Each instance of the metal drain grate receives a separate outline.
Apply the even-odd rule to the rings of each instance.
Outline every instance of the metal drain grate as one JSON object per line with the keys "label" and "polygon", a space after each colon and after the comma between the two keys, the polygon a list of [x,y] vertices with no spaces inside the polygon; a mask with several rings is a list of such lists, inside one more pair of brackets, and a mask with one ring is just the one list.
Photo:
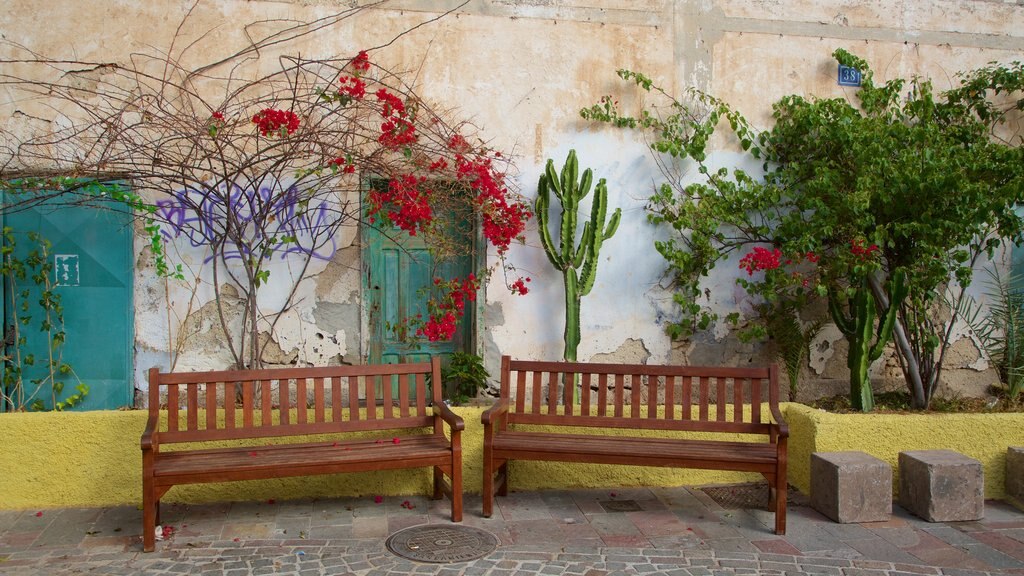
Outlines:
{"label": "metal drain grate", "polygon": [[387,548],[396,555],[415,561],[431,563],[452,563],[469,561],[488,555],[496,549],[498,541],[494,535],[481,529],[465,526],[446,526],[422,525],[403,529],[391,535],[386,542]]}
{"label": "metal drain grate", "polygon": [[608,501],[600,501],[599,503],[606,512],[633,512],[642,510],[639,504],[634,500],[612,500]]}
{"label": "metal drain grate", "polygon": [[704,492],[723,508],[728,509],[768,509],[769,497],[769,489],[767,483],[756,483],[725,486],[713,486],[700,488]]}

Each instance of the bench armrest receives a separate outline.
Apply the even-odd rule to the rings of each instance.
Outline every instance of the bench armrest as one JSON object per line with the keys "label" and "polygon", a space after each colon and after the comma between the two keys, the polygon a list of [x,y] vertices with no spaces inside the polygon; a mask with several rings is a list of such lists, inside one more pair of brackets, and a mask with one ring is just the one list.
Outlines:
{"label": "bench armrest", "polygon": [[453,412],[447,404],[442,402],[433,405],[433,412],[435,416],[438,416],[448,424],[453,431],[460,431],[464,430],[464,422],[462,418]]}
{"label": "bench armrest", "polygon": [[770,409],[773,417],[775,421],[775,425],[778,429],[778,435],[785,438],[789,436],[788,424],[786,423],[780,410],[777,404],[771,404]]}
{"label": "bench armrest", "polygon": [[481,422],[485,427],[489,427],[495,424],[499,424],[508,413],[509,405],[507,399],[502,398],[496,403],[484,412],[481,416]]}
{"label": "bench armrest", "polygon": [[159,414],[159,410],[151,410],[148,418],[146,427],[141,438],[140,443],[142,451],[154,450],[158,451],[159,445],[158,432]]}

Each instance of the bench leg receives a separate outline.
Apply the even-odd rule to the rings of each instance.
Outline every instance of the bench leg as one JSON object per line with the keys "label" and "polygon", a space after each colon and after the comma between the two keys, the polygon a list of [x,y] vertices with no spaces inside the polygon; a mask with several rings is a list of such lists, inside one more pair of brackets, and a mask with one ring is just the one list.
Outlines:
{"label": "bench leg", "polygon": [[491,517],[493,510],[494,488],[494,471],[491,467],[492,463],[490,459],[485,457],[483,475],[482,500],[483,516],[487,518]]}
{"label": "bench leg", "polygon": [[508,493],[509,476],[508,473],[508,462],[507,460],[498,467],[498,474],[502,477],[502,481],[498,488],[497,494],[498,496],[507,497]]}
{"label": "bench leg", "polygon": [[437,500],[442,499],[444,492],[444,475],[440,466],[434,466],[433,471],[433,492],[432,499]]}
{"label": "bench leg", "polygon": [[451,494],[452,516],[452,522],[461,522],[463,517],[463,500],[462,469],[461,457],[458,457],[454,465],[451,477]]}
{"label": "bench leg", "polygon": [[159,521],[159,500],[157,499],[156,492],[151,479],[144,479],[143,484],[143,524],[142,531],[144,552],[151,552],[155,549],[156,533],[155,535],[156,527]]}
{"label": "bench leg", "polygon": [[785,483],[781,483],[773,490],[775,514],[775,533],[778,535],[784,535],[786,531],[787,488]]}

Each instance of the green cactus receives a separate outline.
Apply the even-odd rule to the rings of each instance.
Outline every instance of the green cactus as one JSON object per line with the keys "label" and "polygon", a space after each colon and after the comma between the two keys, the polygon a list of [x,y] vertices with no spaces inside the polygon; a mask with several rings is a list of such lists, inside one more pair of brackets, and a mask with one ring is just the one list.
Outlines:
{"label": "green cactus", "polygon": [[[600,179],[596,185],[589,221],[585,223],[580,242],[576,245],[577,220],[580,201],[589,194],[593,178],[592,169],[586,169],[577,183],[578,163],[575,150],[571,150],[559,176],[555,171],[553,160],[549,159],[544,172],[540,177],[534,211],[539,219],[539,230],[544,250],[554,267],[562,272],[564,278],[566,313],[564,338],[565,346],[563,357],[568,361],[576,361],[578,346],[580,342],[580,315],[581,299],[590,292],[595,282],[599,253],[604,241],[612,237],[616,231],[621,217],[621,209],[617,208],[605,227],[608,205],[606,179]],[[559,247],[555,246],[549,227],[550,194],[553,190],[562,207]]]}
{"label": "green cactus", "polygon": [[[829,291],[829,306],[832,318],[846,338],[849,345],[848,362],[850,373],[850,397],[852,408],[864,412],[870,412],[874,406],[874,400],[868,370],[871,363],[879,358],[891,338],[899,304],[907,295],[906,277],[904,273],[896,273],[889,280],[889,305],[882,312],[882,316],[875,327],[876,308],[880,308],[876,302],[865,277],[848,302],[849,315],[845,314],[838,302],[839,296],[835,291]],[[875,339],[872,344],[871,340],[873,330]]]}

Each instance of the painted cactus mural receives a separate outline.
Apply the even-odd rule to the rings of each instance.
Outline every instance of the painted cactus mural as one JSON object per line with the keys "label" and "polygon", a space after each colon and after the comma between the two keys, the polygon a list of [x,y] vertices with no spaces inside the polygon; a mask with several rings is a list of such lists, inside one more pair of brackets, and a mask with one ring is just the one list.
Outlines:
{"label": "painted cactus mural", "polygon": [[[581,299],[591,291],[595,282],[599,255],[603,242],[615,235],[621,216],[621,209],[616,208],[607,224],[608,194],[605,178],[600,179],[594,189],[589,222],[585,222],[580,241],[576,243],[580,202],[590,194],[594,174],[588,167],[580,177],[575,149],[570,151],[560,174],[556,173],[553,160],[549,159],[544,172],[540,177],[534,211],[539,220],[539,232],[546,255],[554,267],[562,272],[565,290],[564,360],[575,361],[581,337],[580,328]],[[558,247],[556,246],[549,227],[551,216],[549,212],[552,191],[561,204],[561,216]]]}

